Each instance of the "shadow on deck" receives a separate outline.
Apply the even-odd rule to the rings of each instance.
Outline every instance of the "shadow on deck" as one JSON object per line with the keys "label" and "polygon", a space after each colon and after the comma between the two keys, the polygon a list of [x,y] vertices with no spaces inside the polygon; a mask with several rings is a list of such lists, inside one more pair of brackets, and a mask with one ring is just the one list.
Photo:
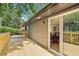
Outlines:
{"label": "shadow on deck", "polygon": [[5,55],[10,56],[53,56],[53,55],[38,45],[38,44],[31,40],[27,38],[22,37],[20,38],[12,38],[10,42],[9,49],[8,47],[7,54]]}

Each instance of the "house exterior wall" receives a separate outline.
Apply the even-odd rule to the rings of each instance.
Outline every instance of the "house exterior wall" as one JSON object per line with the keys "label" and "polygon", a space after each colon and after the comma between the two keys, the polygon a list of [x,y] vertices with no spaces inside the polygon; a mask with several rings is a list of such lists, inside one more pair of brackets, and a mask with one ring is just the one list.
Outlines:
{"label": "house exterior wall", "polygon": [[[36,41],[40,44],[44,46],[44,47],[48,47],[48,19],[43,19],[41,20],[40,20],[36,22],[29,25],[29,37]],[[43,23],[44,21],[44,25]]]}

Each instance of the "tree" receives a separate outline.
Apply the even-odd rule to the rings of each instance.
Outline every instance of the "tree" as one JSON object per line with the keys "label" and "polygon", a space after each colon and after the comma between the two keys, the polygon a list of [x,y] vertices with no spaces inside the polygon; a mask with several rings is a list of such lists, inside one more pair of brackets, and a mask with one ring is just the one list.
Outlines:
{"label": "tree", "polygon": [[79,31],[79,12],[76,12],[68,15],[64,15],[64,31],[71,31],[76,32],[74,31]]}
{"label": "tree", "polygon": [[[3,3],[5,4],[0,4],[0,17],[2,24],[2,26],[9,26],[14,27],[18,27],[23,20],[21,18],[23,14],[27,15],[29,12],[28,13],[29,9],[32,13],[35,13],[35,11],[33,7],[35,6],[32,4],[13,4]],[[28,7],[27,8],[27,6],[28,6]]]}
{"label": "tree", "polygon": [[[2,26],[7,26],[17,28],[19,28],[19,26],[23,21],[24,23],[23,19],[20,19],[24,16],[28,18],[26,19],[30,18],[41,9],[46,5],[48,4],[44,4],[40,3],[39,4],[27,3],[1,3],[0,6],[0,17]],[[39,8],[39,6],[40,6],[40,7]]]}

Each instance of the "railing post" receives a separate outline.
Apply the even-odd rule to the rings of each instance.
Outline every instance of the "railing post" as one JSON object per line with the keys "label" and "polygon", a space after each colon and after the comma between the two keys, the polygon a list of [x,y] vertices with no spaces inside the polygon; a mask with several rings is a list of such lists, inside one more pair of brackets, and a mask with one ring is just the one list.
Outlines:
{"label": "railing post", "polygon": [[73,43],[72,39],[74,39],[72,37],[73,33],[70,33],[70,38],[71,36],[70,41],[70,43]]}

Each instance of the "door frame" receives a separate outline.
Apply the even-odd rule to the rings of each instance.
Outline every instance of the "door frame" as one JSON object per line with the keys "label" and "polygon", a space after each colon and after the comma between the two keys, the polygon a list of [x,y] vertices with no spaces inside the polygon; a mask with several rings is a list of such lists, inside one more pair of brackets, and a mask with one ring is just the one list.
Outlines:
{"label": "door frame", "polygon": [[[48,18],[48,49],[57,54],[58,55],[63,55],[63,16],[55,16],[58,17],[59,17],[59,34],[60,32],[59,39],[59,52],[56,51],[50,48],[50,27],[51,29],[50,24],[50,20],[54,18],[56,17],[53,17]],[[60,41],[60,39],[61,39],[61,40]]]}

